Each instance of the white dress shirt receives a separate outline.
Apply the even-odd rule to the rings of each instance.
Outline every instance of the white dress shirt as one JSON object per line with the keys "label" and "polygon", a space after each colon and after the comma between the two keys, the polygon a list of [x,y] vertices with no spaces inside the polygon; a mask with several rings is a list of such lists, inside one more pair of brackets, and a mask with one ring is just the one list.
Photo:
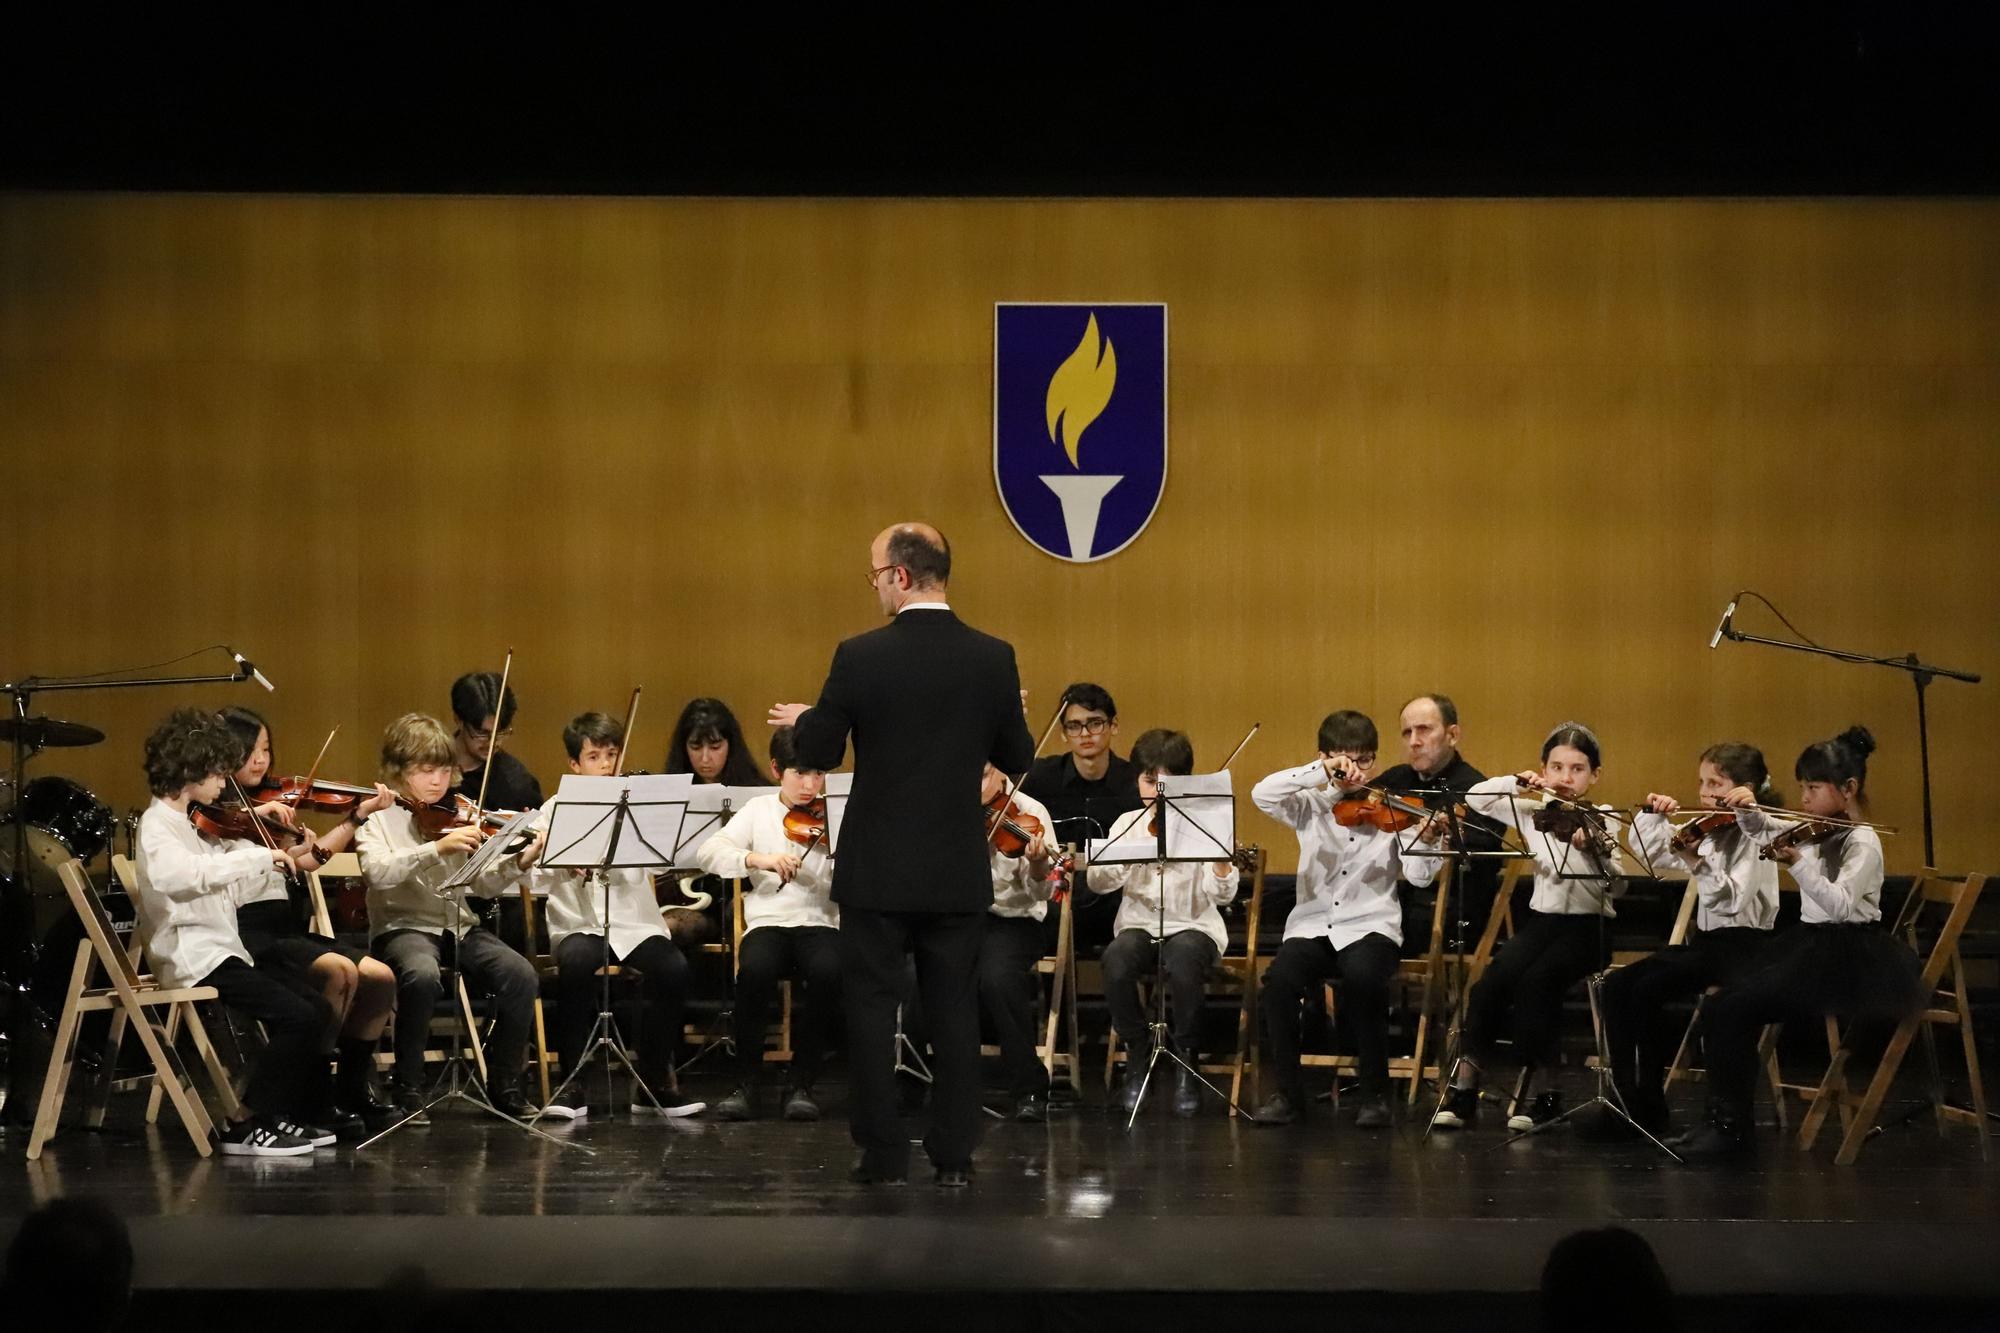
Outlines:
{"label": "white dress shirt", "polygon": [[[424,839],[417,830],[414,813],[399,804],[372,814],[358,829],[355,844],[367,885],[367,900],[371,937],[399,929],[415,929],[436,936],[449,933],[458,938],[481,923],[476,915],[457,901],[457,893],[444,894],[438,890],[465,863],[468,853],[442,854],[435,841]],[[475,896],[495,898],[522,879],[516,856],[497,857],[468,887]]]}
{"label": "white dress shirt", "polygon": [[1529,907],[1545,914],[1598,914],[1615,917],[1612,900],[1624,893],[1627,870],[1616,844],[1608,856],[1576,848],[1567,838],[1557,838],[1534,828],[1532,816],[1543,804],[1532,796],[1521,795],[1516,778],[1511,773],[1482,781],[1465,790],[1466,803],[1473,811],[1513,824],[1538,866]]}
{"label": "white dress shirt", "polygon": [[[1114,921],[1114,933],[1138,928],[1156,941],[1187,930],[1197,930],[1213,941],[1219,953],[1227,948],[1227,932],[1218,908],[1234,900],[1241,876],[1233,863],[1224,875],[1217,875],[1210,862],[1173,862],[1163,866],[1148,862],[1087,866],[1085,878],[1088,888],[1099,895],[1122,891],[1123,896]],[[1113,823],[1108,840],[1119,841],[1141,821],[1150,818],[1150,807],[1124,813]],[[1164,901],[1164,928],[1161,912]]]}
{"label": "white dress shirt", "polygon": [[[543,909],[551,953],[569,934],[584,932],[594,935],[605,934],[606,885],[599,882],[594,873],[570,868],[544,867],[538,862],[528,874],[529,891],[545,898]],[[610,944],[615,956],[622,960],[649,937],[670,937],[659,908],[651,870],[634,867],[605,870],[609,890]],[[557,801],[554,797],[543,806],[531,826],[537,833],[547,833]]]}
{"label": "white dress shirt", "polygon": [[135,906],[147,930],[147,952],[159,982],[168,987],[194,986],[229,958],[252,962],[239,936],[235,914],[237,887],[247,881],[255,882],[263,870],[276,872],[268,849],[239,839],[221,842],[204,837],[191,824],[188,815],[156,796],[140,818],[136,854]]}
{"label": "white dress shirt", "polygon": [[[1880,899],[1885,873],[1883,847],[1873,828],[1859,827],[1801,847],[1789,870],[1801,893],[1801,924],[1853,924],[1878,922],[1881,918]],[[1749,839],[1761,846],[1769,843],[1777,834],[1801,821],[1773,818],[1757,810],[1739,810],[1738,822]]]}
{"label": "white dress shirt", "polygon": [[1675,830],[1667,816],[1642,810],[1627,833],[1627,843],[1641,863],[1658,863],[1665,853],[1687,868],[1696,884],[1697,900],[1695,927],[1702,932],[1735,927],[1768,930],[1775,924],[1778,898],[1777,863],[1759,857],[1760,844],[1741,828],[1727,828],[1704,834],[1692,852],[1675,851],[1670,844]]}
{"label": "white dress shirt", "polygon": [[[823,842],[809,850],[787,838],[783,823],[787,808],[779,794],[772,793],[752,798],[698,848],[695,858],[706,872],[728,879],[745,879],[746,887],[742,897],[745,933],[762,927],[839,927],[838,909],[831,899],[832,861]],[[804,852],[799,872],[787,883],[774,871],[747,868],[747,855],[789,852]]]}
{"label": "white dress shirt", "polygon": [[[1296,904],[1286,919],[1283,939],[1325,937],[1340,950],[1373,933],[1402,944],[1402,913],[1398,889],[1399,879],[1420,887],[1432,883],[1442,865],[1441,857],[1414,849],[1414,831],[1400,835],[1370,826],[1342,827],[1332,812],[1339,795],[1320,760],[1271,774],[1252,787],[1251,800],[1261,810],[1295,830],[1300,846]],[[1412,843],[1410,854],[1398,853],[1401,843]]]}
{"label": "white dress shirt", "polygon": [[[1047,876],[1033,874],[1026,856],[1006,857],[996,849],[989,849],[995,899],[989,913],[1000,917],[1045,920],[1054,884]],[[1045,840],[1051,837],[1052,821],[1049,812],[1040,802],[1017,791],[1011,799],[1023,812],[1041,822]],[[1053,858],[1061,849],[1052,843],[1048,849]]]}

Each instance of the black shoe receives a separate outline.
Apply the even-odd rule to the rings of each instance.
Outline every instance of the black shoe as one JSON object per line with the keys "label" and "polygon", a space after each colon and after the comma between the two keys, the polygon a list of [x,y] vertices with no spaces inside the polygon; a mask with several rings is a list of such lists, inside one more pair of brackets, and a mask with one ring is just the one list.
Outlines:
{"label": "black shoe", "polygon": [[227,1123],[218,1132],[218,1145],[222,1154],[239,1156],[286,1157],[311,1155],[315,1146],[306,1139],[283,1132],[269,1118],[253,1116],[243,1120]]}
{"label": "black shoe", "polygon": [[336,1107],[341,1113],[358,1116],[370,1134],[379,1132],[401,1119],[401,1111],[394,1102],[383,1099],[370,1087],[365,1085],[345,1099],[336,1098]]}
{"label": "black shoe", "polygon": [[648,1080],[641,1084],[635,1083],[629,1103],[629,1110],[633,1115],[664,1117],[670,1119],[692,1117],[707,1109],[707,1102],[687,1097],[676,1089],[660,1081]]}
{"label": "black shoe", "polygon": [[1689,1159],[1717,1160],[1746,1156],[1754,1151],[1754,1145],[1745,1120],[1734,1115],[1711,1108],[1706,1122],[1675,1144],[1676,1152]]}
{"label": "black shoe", "polygon": [[490,1102],[494,1109],[515,1120],[528,1121],[540,1114],[542,1108],[528,1098],[519,1085],[501,1085],[491,1088]]}
{"label": "black shoe", "polygon": [[1552,1088],[1537,1095],[1525,1111],[1517,1109],[1507,1122],[1507,1128],[1516,1133],[1525,1133],[1552,1122],[1563,1113],[1561,1095]]}
{"label": "black shoe", "polygon": [[411,1088],[399,1088],[394,1095],[398,1123],[406,1123],[414,1127],[424,1127],[432,1123],[425,1109],[428,1098],[422,1092]]}
{"label": "black shoe", "polygon": [[1130,1058],[1121,1074],[1121,1079],[1114,1095],[1113,1106],[1118,1114],[1130,1116],[1139,1104],[1141,1089],[1146,1080],[1145,1062]]}
{"label": "black shoe", "polygon": [[1019,1123],[1043,1123],[1047,1119],[1049,1098],[1047,1093],[1036,1092],[1023,1095],[1017,1099],[1009,1118]]}
{"label": "black shoe", "polygon": [[1203,1088],[1195,1074],[1188,1070],[1180,1069],[1177,1076],[1172,1108],[1175,1115],[1184,1118],[1192,1117],[1199,1113]]}
{"label": "black shoe", "polygon": [[1452,1130],[1472,1128],[1476,1121],[1479,1102],[1479,1092],[1477,1088],[1455,1088],[1450,1090],[1442,1106],[1434,1113],[1431,1124],[1433,1129]]}
{"label": "black shoe", "polygon": [[1378,1095],[1362,1099],[1355,1118],[1356,1128],[1369,1129],[1389,1128],[1393,1126],[1394,1120],[1392,1110],[1387,1095]]}
{"label": "black shoe", "polygon": [[555,1095],[542,1111],[543,1118],[573,1121],[587,1118],[589,1113],[588,1095],[580,1085],[574,1084]]}
{"label": "black shoe", "polygon": [[1253,1123],[1264,1126],[1281,1126],[1293,1124],[1303,1118],[1302,1103],[1296,1101],[1285,1092],[1278,1092],[1267,1098],[1251,1117]]}
{"label": "black shoe", "polygon": [[330,1104],[309,1111],[302,1118],[304,1122],[331,1131],[337,1138],[356,1139],[366,1137],[369,1131],[362,1118],[335,1105]]}
{"label": "black shoe", "polygon": [[716,1118],[726,1121],[738,1122],[753,1120],[759,1116],[754,1091],[747,1086],[739,1085],[727,1096],[713,1106],[712,1111]]}
{"label": "black shoe", "polygon": [[969,1169],[939,1167],[935,1173],[935,1183],[942,1188],[964,1188],[969,1186],[971,1182]]}
{"label": "black shoe", "polygon": [[863,1159],[851,1167],[848,1176],[850,1182],[862,1185],[876,1185],[897,1186],[907,1184],[907,1167],[902,1171],[892,1173],[871,1167]]}
{"label": "black shoe", "polygon": [[788,1090],[783,1100],[783,1117],[787,1122],[804,1123],[814,1122],[820,1119],[821,1109],[813,1097],[809,1086],[802,1085]]}

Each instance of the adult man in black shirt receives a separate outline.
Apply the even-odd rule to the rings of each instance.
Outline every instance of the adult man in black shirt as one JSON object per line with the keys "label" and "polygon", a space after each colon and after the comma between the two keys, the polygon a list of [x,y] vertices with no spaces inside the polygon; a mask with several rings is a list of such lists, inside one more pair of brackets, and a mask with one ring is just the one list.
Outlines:
{"label": "adult man in black shirt", "polygon": [[[1464,759],[1458,750],[1461,733],[1457,709],[1449,696],[1430,692],[1411,699],[1401,711],[1400,728],[1407,761],[1385,771],[1375,781],[1390,792],[1427,791],[1459,792],[1484,779],[1484,774]],[[1453,875],[1458,888],[1459,921],[1447,923],[1447,940],[1454,943],[1457,932],[1465,933],[1468,944],[1484,923],[1499,879],[1496,860],[1481,858],[1461,862]],[[1428,908],[1405,888],[1406,919],[1404,936],[1407,947],[1426,948],[1429,937]],[[1482,818],[1470,817],[1462,822],[1467,834],[1467,850],[1485,852],[1500,849],[1500,826]],[[1419,798],[1428,806],[1441,807],[1447,798],[1427,794]],[[1421,909],[1425,919],[1420,922],[1409,920]]]}
{"label": "adult man in black shirt", "polygon": [[[450,700],[456,726],[453,736],[454,757],[461,775],[455,789],[477,802],[483,790],[486,809],[517,810],[537,808],[544,802],[540,784],[519,759],[503,749],[495,756],[496,742],[511,732],[518,701],[511,686],[507,687],[504,699],[500,699],[501,679],[497,672],[475,672],[460,676],[451,687]],[[493,771],[490,783],[485,778],[489,762]]]}
{"label": "adult man in black shirt", "polygon": [[[1036,760],[1020,787],[1023,792],[1043,804],[1052,815],[1055,842],[1083,845],[1091,838],[1103,838],[1117,816],[1140,806],[1135,765],[1111,751],[1118,729],[1116,703],[1101,685],[1080,681],[1064,690],[1062,728],[1070,751]],[[1079,948],[1109,943],[1120,894],[1072,894],[1073,923]],[[1047,922],[1050,947],[1054,947],[1058,922],[1053,912]]]}

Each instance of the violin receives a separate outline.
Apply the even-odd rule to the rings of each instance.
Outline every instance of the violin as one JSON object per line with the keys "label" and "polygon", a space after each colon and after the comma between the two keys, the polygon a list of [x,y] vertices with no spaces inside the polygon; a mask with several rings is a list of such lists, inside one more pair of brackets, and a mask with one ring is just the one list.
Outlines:
{"label": "violin", "polygon": [[332,813],[345,813],[352,810],[357,803],[377,794],[373,788],[296,776],[275,779],[267,776],[259,786],[246,793],[253,804],[280,802],[296,810],[301,808]]}
{"label": "violin", "polygon": [[1591,806],[1559,795],[1542,786],[1520,783],[1523,789],[1543,798],[1543,805],[1532,813],[1531,822],[1535,830],[1561,840],[1572,840],[1580,829],[1585,833],[1593,851],[1603,856],[1615,854],[1616,842],[1604,825],[1604,813]]}
{"label": "violin", "polygon": [[818,797],[801,805],[788,807],[783,818],[784,831],[787,839],[809,850],[824,843],[828,832],[828,814],[825,797]]}
{"label": "violin", "polygon": [[1718,811],[1700,815],[1677,829],[1669,840],[1669,847],[1676,852],[1693,852],[1706,835],[1735,825],[1736,817],[1734,811]]}
{"label": "violin", "polygon": [[1364,787],[1365,795],[1336,799],[1333,804],[1333,816],[1341,827],[1369,827],[1392,833],[1404,831],[1433,817],[1435,812],[1424,806],[1407,802],[1375,787]]}
{"label": "violin", "polygon": [[1824,841],[1855,826],[1849,821],[1805,819],[1784,829],[1758,850],[1760,859],[1776,859],[1778,852],[1792,851]]}
{"label": "violin", "polygon": [[[472,826],[477,806],[461,793],[452,793],[436,804],[427,804],[399,794],[397,804],[412,813],[419,835],[427,840],[436,840],[452,830]],[[479,814],[479,827],[484,834],[496,833],[519,812],[490,810]]]}
{"label": "violin", "polygon": [[188,807],[189,822],[202,834],[220,840],[245,840],[283,848],[297,845],[307,838],[307,833],[242,805],[224,805],[190,801]]}
{"label": "violin", "polygon": [[1028,813],[1003,791],[982,807],[992,817],[989,821],[989,840],[994,850],[1009,858],[1020,858],[1035,839],[1044,835],[1045,829],[1040,819]]}

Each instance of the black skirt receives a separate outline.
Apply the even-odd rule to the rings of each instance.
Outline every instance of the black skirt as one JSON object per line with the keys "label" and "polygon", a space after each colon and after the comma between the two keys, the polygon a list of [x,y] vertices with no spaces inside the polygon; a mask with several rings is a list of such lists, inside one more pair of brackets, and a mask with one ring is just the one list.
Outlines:
{"label": "black skirt", "polygon": [[300,922],[297,908],[289,901],[271,899],[241,906],[236,910],[239,935],[255,966],[308,970],[322,955],[335,954],[357,963],[366,956],[363,951],[324,936],[307,932]]}

